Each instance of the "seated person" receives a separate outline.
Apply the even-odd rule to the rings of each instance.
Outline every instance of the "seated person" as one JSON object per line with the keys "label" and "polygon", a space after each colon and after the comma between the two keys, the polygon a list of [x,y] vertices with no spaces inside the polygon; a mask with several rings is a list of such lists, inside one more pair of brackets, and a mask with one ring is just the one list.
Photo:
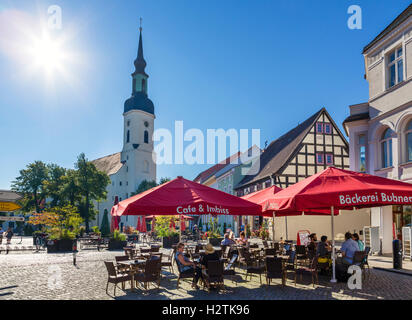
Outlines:
{"label": "seated person", "polygon": [[309,239],[310,241],[307,245],[308,252],[309,258],[312,257],[314,257],[316,253],[317,241],[317,237],[316,233],[313,233],[309,235]]}
{"label": "seated person", "polygon": [[331,245],[329,241],[327,241],[327,235],[326,237],[325,235],[321,237],[321,241],[317,244],[316,250],[318,258],[319,257],[327,257],[329,256],[332,249]]}
{"label": "seated person", "polygon": [[345,265],[351,265],[353,262],[353,258],[356,251],[360,251],[358,243],[352,239],[352,235],[350,232],[346,232],[345,235],[345,241],[342,245],[341,248],[342,258],[340,262]]}
{"label": "seated person", "polygon": [[359,235],[356,233],[355,232],[352,236],[352,239],[356,242],[357,242],[359,249],[359,251],[364,251],[365,249],[364,243],[360,240]]}
{"label": "seated person", "polygon": [[197,284],[198,280],[202,277],[201,272],[201,267],[197,266],[194,262],[190,261],[183,253],[184,249],[184,244],[180,242],[177,246],[176,254],[175,255],[175,259],[179,269],[180,273],[189,274],[193,274],[194,278],[193,277],[192,288],[196,289],[200,289],[199,288]]}
{"label": "seated person", "polygon": [[228,246],[236,244],[236,242],[232,239],[230,237],[229,233],[225,233],[224,238],[221,242],[222,247],[223,245]]}
{"label": "seated person", "polygon": [[205,247],[205,255],[201,258],[200,262],[202,266],[203,269],[207,269],[208,261],[218,261],[220,260],[219,256],[213,247],[209,242]]}
{"label": "seated person", "polygon": [[238,244],[242,245],[246,245],[248,244],[248,240],[246,239],[245,232],[243,231],[241,232],[240,233],[240,237],[237,241]]}

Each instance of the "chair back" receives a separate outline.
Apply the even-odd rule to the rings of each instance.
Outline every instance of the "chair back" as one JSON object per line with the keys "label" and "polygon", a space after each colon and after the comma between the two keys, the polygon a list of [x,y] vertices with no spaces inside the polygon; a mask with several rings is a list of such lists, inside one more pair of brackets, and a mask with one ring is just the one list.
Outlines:
{"label": "chair back", "polygon": [[305,245],[296,245],[296,254],[301,255],[306,255],[306,249]]}
{"label": "chair back", "polygon": [[265,255],[268,256],[276,256],[276,250],[273,248],[266,248],[265,251]]}
{"label": "chair back", "polygon": [[150,249],[151,252],[154,253],[160,252],[159,251],[160,247],[158,246],[154,246],[152,245]]}
{"label": "chair back", "polygon": [[151,252],[150,255],[150,259],[155,259],[159,258],[161,261],[163,253],[155,252]]}
{"label": "chair back", "polygon": [[123,261],[127,261],[129,260],[129,256],[115,256],[115,261],[118,262]]}
{"label": "chair back", "polygon": [[269,248],[267,240],[263,240],[262,242],[265,249]]}
{"label": "chair back", "polygon": [[294,263],[295,261],[296,255],[296,251],[289,251],[288,263]]}
{"label": "chair back", "polygon": [[224,268],[223,266],[223,262],[219,260],[209,260],[207,266],[207,273],[209,277],[218,277],[223,276],[223,272]]}
{"label": "chair back", "polygon": [[316,271],[318,267],[318,257],[315,256],[311,261],[310,269],[313,271]]}
{"label": "chair back", "polygon": [[155,259],[149,259],[146,261],[145,268],[145,273],[146,277],[153,279],[157,279],[160,275],[161,265],[161,260],[157,258]]}
{"label": "chair back", "polygon": [[105,265],[107,269],[108,273],[109,276],[113,276],[115,277],[117,275],[115,267],[113,262],[109,261],[104,261]]}
{"label": "chair back", "polygon": [[353,259],[353,263],[351,264],[361,264],[364,259],[365,255],[365,252],[363,251],[356,251],[354,254]]}
{"label": "chair back", "polygon": [[273,242],[273,247],[276,251],[277,253],[280,249],[280,247],[279,242],[275,242],[274,244]]}
{"label": "chair back", "polygon": [[252,243],[254,244],[249,244],[249,248],[259,248],[259,245],[256,243]]}
{"label": "chair back", "polygon": [[281,273],[283,269],[282,263],[282,259],[280,258],[274,257],[276,258],[271,257],[267,257],[266,260],[266,269],[268,273]]}
{"label": "chair back", "polygon": [[143,253],[150,253],[151,252],[151,248],[140,248],[140,252]]}

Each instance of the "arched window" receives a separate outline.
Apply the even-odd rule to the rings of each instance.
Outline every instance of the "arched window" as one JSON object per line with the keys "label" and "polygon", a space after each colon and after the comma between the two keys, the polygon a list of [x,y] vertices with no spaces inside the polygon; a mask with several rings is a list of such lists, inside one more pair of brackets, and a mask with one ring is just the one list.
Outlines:
{"label": "arched window", "polygon": [[412,161],[412,120],[410,120],[406,128],[406,147],[407,161]]}
{"label": "arched window", "polygon": [[392,130],[388,128],[384,132],[380,141],[381,145],[382,166],[382,168],[392,167]]}
{"label": "arched window", "polygon": [[144,135],[144,143],[148,144],[149,142],[149,134],[147,130],[145,130]]}
{"label": "arched window", "polygon": [[130,131],[128,130],[127,132],[126,143],[129,143],[130,141]]}
{"label": "arched window", "polygon": [[143,166],[143,171],[147,173],[149,172],[149,162],[146,160],[145,159]]}

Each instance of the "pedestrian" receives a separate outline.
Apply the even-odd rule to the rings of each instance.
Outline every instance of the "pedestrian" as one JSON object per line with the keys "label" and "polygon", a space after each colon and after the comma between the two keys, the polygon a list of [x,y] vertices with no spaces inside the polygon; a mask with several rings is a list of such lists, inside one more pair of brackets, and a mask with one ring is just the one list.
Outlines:
{"label": "pedestrian", "polygon": [[364,247],[365,247],[363,242],[360,239],[358,234],[356,233],[355,232],[352,236],[352,239],[357,242],[357,243],[359,247],[359,251],[364,251]]}
{"label": "pedestrian", "polygon": [[2,244],[4,231],[1,225],[0,226],[0,246]]}
{"label": "pedestrian", "polygon": [[10,244],[11,242],[11,240],[13,236],[13,232],[11,227],[9,227],[6,234],[7,244]]}

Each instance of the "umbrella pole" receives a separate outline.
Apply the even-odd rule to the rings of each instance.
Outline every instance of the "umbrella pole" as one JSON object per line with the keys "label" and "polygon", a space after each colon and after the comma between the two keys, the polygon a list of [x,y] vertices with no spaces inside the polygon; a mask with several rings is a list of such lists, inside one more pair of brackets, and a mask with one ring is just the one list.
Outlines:
{"label": "umbrella pole", "polygon": [[275,241],[275,229],[274,225],[275,221],[275,214],[273,211],[272,222],[272,240],[274,244]]}
{"label": "umbrella pole", "polygon": [[180,222],[179,231],[179,242],[181,242],[182,232],[182,217],[183,216],[179,215],[179,224]]}
{"label": "umbrella pole", "polygon": [[336,277],[335,264],[336,266],[335,247],[335,243],[334,224],[334,206],[331,206],[331,222],[332,240],[332,278],[330,281],[331,283],[335,283],[337,282]]}

